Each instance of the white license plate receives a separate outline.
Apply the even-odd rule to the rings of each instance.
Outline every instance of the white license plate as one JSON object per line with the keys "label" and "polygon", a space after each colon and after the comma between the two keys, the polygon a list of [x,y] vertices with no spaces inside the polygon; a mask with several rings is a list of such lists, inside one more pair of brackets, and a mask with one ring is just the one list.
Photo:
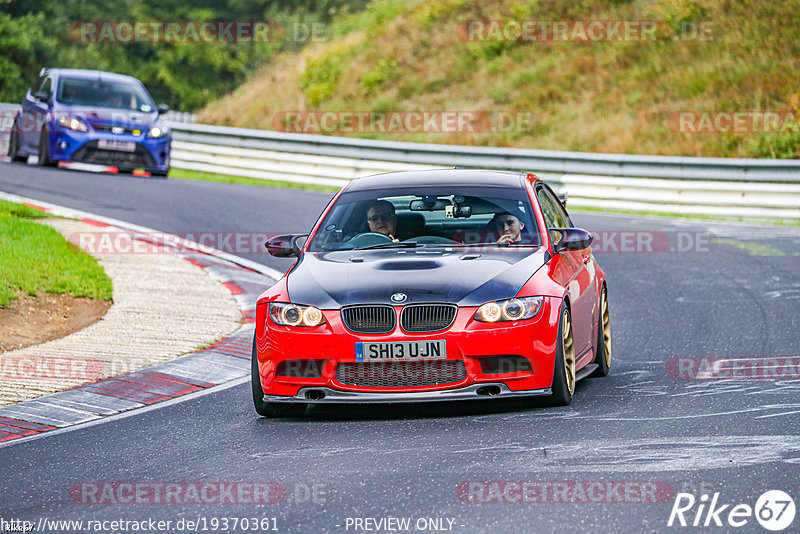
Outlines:
{"label": "white license plate", "polygon": [[432,340],[428,341],[395,342],[389,343],[367,342],[355,342],[356,362],[403,361],[443,360],[447,358],[446,353],[446,344],[444,340]]}
{"label": "white license plate", "polygon": [[113,140],[99,139],[98,142],[98,148],[102,149],[118,151],[129,152],[134,152],[136,148],[136,143],[129,141],[123,141]]}

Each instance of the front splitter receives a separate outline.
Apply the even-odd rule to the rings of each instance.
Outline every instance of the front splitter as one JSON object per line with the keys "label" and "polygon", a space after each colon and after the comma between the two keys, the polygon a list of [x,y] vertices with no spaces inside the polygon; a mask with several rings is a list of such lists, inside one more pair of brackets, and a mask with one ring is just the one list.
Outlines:
{"label": "front splitter", "polygon": [[363,403],[367,404],[378,403],[399,403],[483,400],[503,398],[549,396],[552,392],[551,388],[517,391],[512,391],[504,383],[481,383],[455,389],[406,393],[400,392],[383,393],[377,392],[357,392],[337,390],[325,387],[302,387],[295,396],[264,395],[263,400],[270,403]]}

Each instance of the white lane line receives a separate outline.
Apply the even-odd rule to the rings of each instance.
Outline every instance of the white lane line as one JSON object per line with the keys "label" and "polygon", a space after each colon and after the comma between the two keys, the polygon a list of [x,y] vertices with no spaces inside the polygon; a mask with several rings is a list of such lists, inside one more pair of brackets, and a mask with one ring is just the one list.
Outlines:
{"label": "white lane line", "polygon": [[[140,408],[128,410],[117,414],[53,430],[38,433],[33,435],[15,439],[0,444],[0,449],[35,440],[77,430],[95,426],[160,409],[188,400],[192,400],[206,395],[226,390],[244,383],[250,380],[250,376],[245,376],[220,385],[214,386]],[[255,411],[253,411],[253,417],[256,418]]]}

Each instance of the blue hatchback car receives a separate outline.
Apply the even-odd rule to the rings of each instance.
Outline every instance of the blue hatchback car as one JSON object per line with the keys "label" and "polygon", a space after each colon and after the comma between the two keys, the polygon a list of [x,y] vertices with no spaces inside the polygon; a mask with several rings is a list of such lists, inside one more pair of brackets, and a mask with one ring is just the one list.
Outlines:
{"label": "blue hatchback car", "polygon": [[42,69],[38,80],[28,92],[22,104],[22,110],[16,116],[12,127],[8,153],[13,161],[23,161],[30,155],[37,155],[41,166],[56,166],[59,161],[72,161],[117,167],[121,172],[143,169],[154,175],[166,176],[170,167],[171,131],[158,118],[170,108],[164,105],[156,107],[150,95],[142,83],[134,77],[107,72],[71,69]]}

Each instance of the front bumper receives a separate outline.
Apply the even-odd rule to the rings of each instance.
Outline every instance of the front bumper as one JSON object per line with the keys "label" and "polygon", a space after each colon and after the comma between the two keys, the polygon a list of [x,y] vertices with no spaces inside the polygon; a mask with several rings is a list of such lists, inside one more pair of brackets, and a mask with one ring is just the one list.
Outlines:
{"label": "front bumper", "polygon": [[[144,133],[138,136],[127,134],[116,135],[111,133],[91,131],[86,133],[63,129],[57,129],[50,134],[51,159],[58,161],[71,161],[91,164],[116,166],[121,170],[131,170],[143,168],[152,171],[167,171],[170,165],[171,135],[160,138],[147,138]],[[128,152],[100,149],[97,142],[101,139],[116,141],[126,141],[136,143],[136,148],[134,152]]]}
{"label": "front bumper", "polygon": [[381,393],[337,390],[326,387],[302,387],[295,396],[264,395],[264,402],[289,404],[294,403],[350,403],[354,404],[363,403],[403,403],[474,400],[502,398],[547,396],[552,393],[551,388],[517,391],[512,391],[503,383],[480,383],[456,389],[412,392]]}
{"label": "front bumper", "polygon": [[[338,310],[323,310],[326,321],[323,325],[311,328],[277,326],[267,318],[267,302],[260,302],[256,311],[256,352],[262,389],[268,402],[422,402],[512,396],[547,395],[552,384],[560,305],[546,296],[542,311],[534,318],[522,321],[490,324],[477,322],[473,319],[476,308],[460,307],[455,320],[446,330],[422,334],[404,332],[398,327],[386,334],[357,334],[345,328]],[[355,342],[392,342],[444,340],[446,344],[446,359],[438,362],[463,362],[458,378],[449,380],[434,379],[422,382],[400,384],[389,381],[380,385],[366,381],[344,381],[338,371],[341,364],[356,365]],[[438,376],[436,362],[419,362],[423,368],[387,368],[385,377],[397,377]],[[530,363],[526,370],[488,370],[485,358],[524,358]],[[283,363],[294,364],[312,359],[318,371],[315,375],[289,376],[281,371]],[[500,388],[493,394],[484,394],[491,385]],[[309,398],[308,391],[314,391],[314,398]],[[401,307],[395,307],[399,317]]]}

